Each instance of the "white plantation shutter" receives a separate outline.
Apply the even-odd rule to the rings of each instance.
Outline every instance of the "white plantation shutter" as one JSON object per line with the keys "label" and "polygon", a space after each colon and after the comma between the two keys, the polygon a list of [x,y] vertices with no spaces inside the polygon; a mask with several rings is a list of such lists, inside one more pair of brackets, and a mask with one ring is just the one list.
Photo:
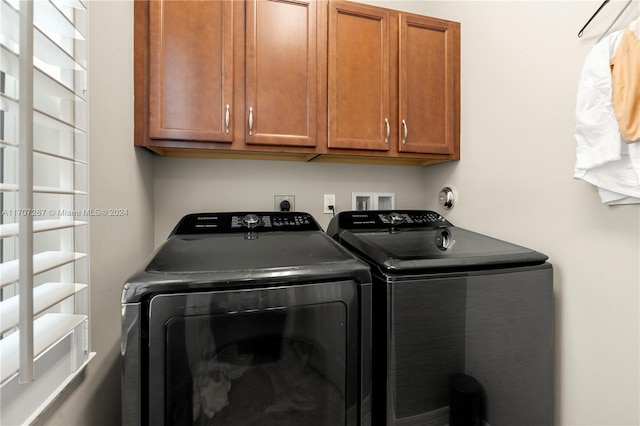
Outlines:
{"label": "white plantation shutter", "polygon": [[87,19],[87,0],[0,0],[0,207],[2,214],[0,221],[0,424],[21,424],[33,422],[56,396],[84,367],[92,357],[89,338],[88,182]]}

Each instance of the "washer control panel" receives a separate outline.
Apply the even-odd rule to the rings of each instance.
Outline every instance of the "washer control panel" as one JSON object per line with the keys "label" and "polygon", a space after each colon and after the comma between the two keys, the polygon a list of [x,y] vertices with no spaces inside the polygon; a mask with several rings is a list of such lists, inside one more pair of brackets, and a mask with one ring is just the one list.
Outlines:
{"label": "washer control panel", "polygon": [[409,210],[399,211],[352,211],[339,213],[339,226],[343,229],[376,229],[401,228],[429,227],[434,228],[452,226],[446,219],[436,212],[427,210]]}
{"label": "washer control panel", "polygon": [[309,213],[297,212],[227,212],[223,213],[201,213],[184,216],[170,235],[197,234],[214,234],[244,232],[297,231],[321,231],[320,227],[313,217]]}

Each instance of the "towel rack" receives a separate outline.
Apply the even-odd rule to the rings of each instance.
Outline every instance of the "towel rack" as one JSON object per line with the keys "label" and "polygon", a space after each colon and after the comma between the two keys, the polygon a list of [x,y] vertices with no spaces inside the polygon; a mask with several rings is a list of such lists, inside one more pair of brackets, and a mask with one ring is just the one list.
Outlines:
{"label": "towel rack", "polygon": [[610,0],[604,0],[604,1],[591,17],[584,25],[580,30],[578,33],[578,38],[582,37],[583,33],[586,28],[600,11],[603,9],[606,4],[610,2]]}
{"label": "towel rack", "polygon": [[[634,0],[627,0],[627,2],[618,14],[614,19],[606,30],[605,30],[596,43],[603,39],[609,31],[615,24],[632,2]],[[611,0],[605,0],[598,8],[591,17],[580,30],[578,33],[578,38],[582,37],[583,33],[586,28],[604,7]]]}
{"label": "towel rack", "polygon": [[619,13],[614,19],[609,26],[603,33],[597,41],[596,43],[600,41],[607,35],[610,30],[629,6],[632,2],[634,0],[628,0],[624,7],[622,9]]}

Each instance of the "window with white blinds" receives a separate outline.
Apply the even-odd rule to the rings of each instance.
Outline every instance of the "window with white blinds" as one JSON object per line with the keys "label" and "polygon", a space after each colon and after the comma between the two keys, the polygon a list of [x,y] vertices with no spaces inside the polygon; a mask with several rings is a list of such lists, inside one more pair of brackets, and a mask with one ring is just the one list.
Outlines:
{"label": "window with white blinds", "polygon": [[89,327],[89,241],[88,218],[93,214],[88,209],[88,142],[87,53],[87,0],[0,0],[0,210],[0,258],[0,424],[31,424],[56,396],[84,367],[94,355],[90,350]]}

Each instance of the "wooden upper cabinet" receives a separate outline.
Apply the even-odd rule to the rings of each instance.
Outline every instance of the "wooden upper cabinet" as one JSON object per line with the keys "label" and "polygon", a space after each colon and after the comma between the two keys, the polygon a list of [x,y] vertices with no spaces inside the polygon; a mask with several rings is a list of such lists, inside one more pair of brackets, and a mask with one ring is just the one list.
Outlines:
{"label": "wooden upper cabinet", "polygon": [[281,0],[249,0],[246,4],[246,103],[245,108],[246,126],[245,139],[247,144],[290,146],[316,146],[317,109],[317,36],[316,32],[317,20],[317,1]]}
{"label": "wooden upper cabinet", "polygon": [[457,149],[459,102],[459,23],[419,16],[400,14],[399,62],[399,151],[411,153],[455,154]]}
{"label": "wooden upper cabinet", "polygon": [[170,1],[149,1],[149,138],[154,139],[232,142],[233,89],[233,2],[223,1]]}
{"label": "wooden upper cabinet", "polygon": [[460,83],[460,23],[453,22],[347,1],[331,0],[138,0],[134,2],[135,145],[145,146],[161,155],[184,155],[229,157],[253,156],[320,161],[366,161],[405,164],[424,164],[459,159]]}
{"label": "wooden upper cabinet", "polygon": [[389,24],[390,17],[387,10],[364,5],[345,2],[329,2],[328,98],[328,123],[329,129],[328,148],[339,148],[389,151],[389,138],[391,130],[390,115]]}

